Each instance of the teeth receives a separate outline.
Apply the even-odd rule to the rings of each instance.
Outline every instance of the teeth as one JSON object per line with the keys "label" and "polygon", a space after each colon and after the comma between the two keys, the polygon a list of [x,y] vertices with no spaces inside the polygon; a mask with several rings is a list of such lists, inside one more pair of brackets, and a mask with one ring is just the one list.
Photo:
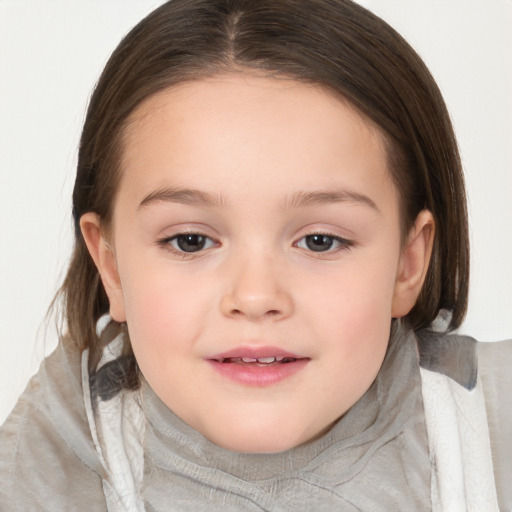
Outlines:
{"label": "teeth", "polygon": [[261,363],[271,363],[276,361],[276,358],[274,357],[269,357],[265,358],[258,358],[257,361]]}
{"label": "teeth", "polygon": [[266,364],[273,363],[273,362],[282,360],[283,358],[270,357],[262,358],[255,358],[243,357],[241,358],[231,358],[230,360],[233,362],[239,362],[241,361],[245,363],[257,363],[255,362]]}
{"label": "teeth", "polygon": [[222,360],[221,362],[230,363],[245,363],[252,364],[250,363],[271,364],[276,362],[279,363],[285,363],[294,361],[297,359],[293,358],[280,356],[273,356],[269,357],[259,358],[241,357],[243,358],[237,357],[227,358]]}

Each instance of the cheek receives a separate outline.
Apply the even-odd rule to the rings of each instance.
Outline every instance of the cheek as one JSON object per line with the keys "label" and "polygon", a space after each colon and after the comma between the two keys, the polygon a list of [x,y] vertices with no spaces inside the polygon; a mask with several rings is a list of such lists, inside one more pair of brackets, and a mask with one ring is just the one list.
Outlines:
{"label": "cheek", "polygon": [[[167,283],[161,279],[153,280],[149,277],[140,283],[133,282],[129,292],[127,311],[127,321],[132,347],[139,366],[142,373],[153,388],[169,407],[174,408],[184,385],[188,382],[187,378],[195,369],[190,365],[198,359],[198,345],[197,340],[201,338],[203,331],[201,316],[204,309],[201,297],[189,291],[180,291],[179,285]],[[171,381],[168,375],[173,375]]]}
{"label": "cheek", "polygon": [[304,315],[310,317],[314,330],[311,337],[324,340],[330,355],[332,368],[340,368],[339,375],[333,377],[335,381],[343,378],[345,385],[354,386],[356,394],[358,387],[363,388],[371,383],[381,365],[386,350],[392,317],[391,313],[396,263],[396,256],[383,254],[372,265],[366,258],[356,259],[335,275],[315,281],[310,281],[309,290],[304,294],[305,300],[301,306]]}
{"label": "cheek", "polygon": [[396,253],[388,254],[381,252],[376,256],[370,253],[362,254],[347,260],[344,265],[314,279],[305,279],[300,288],[307,290],[302,294],[304,305],[315,311],[317,316],[322,317],[329,322],[342,323],[345,327],[337,332],[344,332],[349,326],[371,328],[374,321],[367,321],[373,318],[377,323],[383,318],[390,320],[398,257]]}
{"label": "cheek", "polygon": [[139,360],[153,360],[153,364],[160,365],[169,358],[160,357],[171,353],[175,355],[189,351],[194,342],[201,334],[201,320],[211,309],[211,299],[208,287],[202,287],[193,279],[185,278],[181,272],[171,272],[168,265],[150,265],[135,266],[131,263],[130,272],[121,277],[125,302],[127,320],[133,347]]}

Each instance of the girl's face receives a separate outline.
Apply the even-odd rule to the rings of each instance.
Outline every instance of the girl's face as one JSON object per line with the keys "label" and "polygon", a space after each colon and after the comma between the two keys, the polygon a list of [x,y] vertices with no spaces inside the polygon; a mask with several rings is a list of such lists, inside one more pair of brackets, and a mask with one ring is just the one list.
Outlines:
{"label": "girl's face", "polygon": [[133,349],[143,374],[161,400],[183,420],[219,446],[238,451],[276,453],[320,436],[366,392],[378,373],[386,351],[392,317],[405,315],[415,301],[424,273],[432,230],[431,217],[419,217],[404,251],[401,246],[399,199],[387,168],[384,145],[378,130],[341,100],[318,86],[245,74],[230,74],[176,86],[150,98],[133,114],[125,135],[121,182],[115,204],[112,236],[107,244],[100,233],[98,220],[91,213],[83,217],[82,227],[108,293],[114,319],[127,322]]}

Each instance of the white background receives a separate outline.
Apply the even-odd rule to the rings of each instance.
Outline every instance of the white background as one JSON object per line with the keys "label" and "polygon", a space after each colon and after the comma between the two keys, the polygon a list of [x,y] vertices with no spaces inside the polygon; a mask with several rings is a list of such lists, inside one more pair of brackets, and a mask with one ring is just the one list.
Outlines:
{"label": "white background", "polygon": [[[89,94],[107,58],[122,36],[147,13],[162,2],[157,0],[0,0],[0,424],[8,413],[42,358],[56,343],[54,324],[45,322],[46,310],[60,282],[70,253],[72,229],[70,201],[80,131]],[[459,139],[468,186],[472,248],[472,268],[470,306],[467,319],[460,331],[484,340],[512,338],[512,49],[512,2],[508,0],[360,0],[401,32],[425,60],[444,93]]]}

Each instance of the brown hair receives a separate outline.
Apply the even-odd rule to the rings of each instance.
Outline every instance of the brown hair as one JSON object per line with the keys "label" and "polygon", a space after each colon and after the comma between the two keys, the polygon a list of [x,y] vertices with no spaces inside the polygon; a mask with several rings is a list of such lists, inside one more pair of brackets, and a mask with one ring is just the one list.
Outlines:
{"label": "brown hair", "polygon": [[377,16],[348,0],[173,0],[161,6],[143,20],[122,40],[105,67],[90,102],[80,144],[77,174],[73,195],[73,214],[76,227],[74,252],[61,292],[64,298],[67,327],[71,336],[80,347],[96,347],[95,323],[110,307],[95,266],[88,253],[79,228],[79,219],[85,212],[97,212],[105,226],[109,225],[120,175],[119,163],[122,149],[122,134],[131,113],[146,98],[174,84],[236,69],[248,69],[320,84],[342,96],[380,127],[387,144],[390,170],[400,194],[403,213],[403,233],[407,232],[420,210],[426,208],[432,212],[437,226],[433,254],[425,283],[415,306],[405,319],[408,326],[416,330],[430,326],[442,308],[452,313],[448,329],[459,327],[467,308],[469,260],[466,204],[462,170],[451,122],[438,87],[420,58],[402,37]]}

